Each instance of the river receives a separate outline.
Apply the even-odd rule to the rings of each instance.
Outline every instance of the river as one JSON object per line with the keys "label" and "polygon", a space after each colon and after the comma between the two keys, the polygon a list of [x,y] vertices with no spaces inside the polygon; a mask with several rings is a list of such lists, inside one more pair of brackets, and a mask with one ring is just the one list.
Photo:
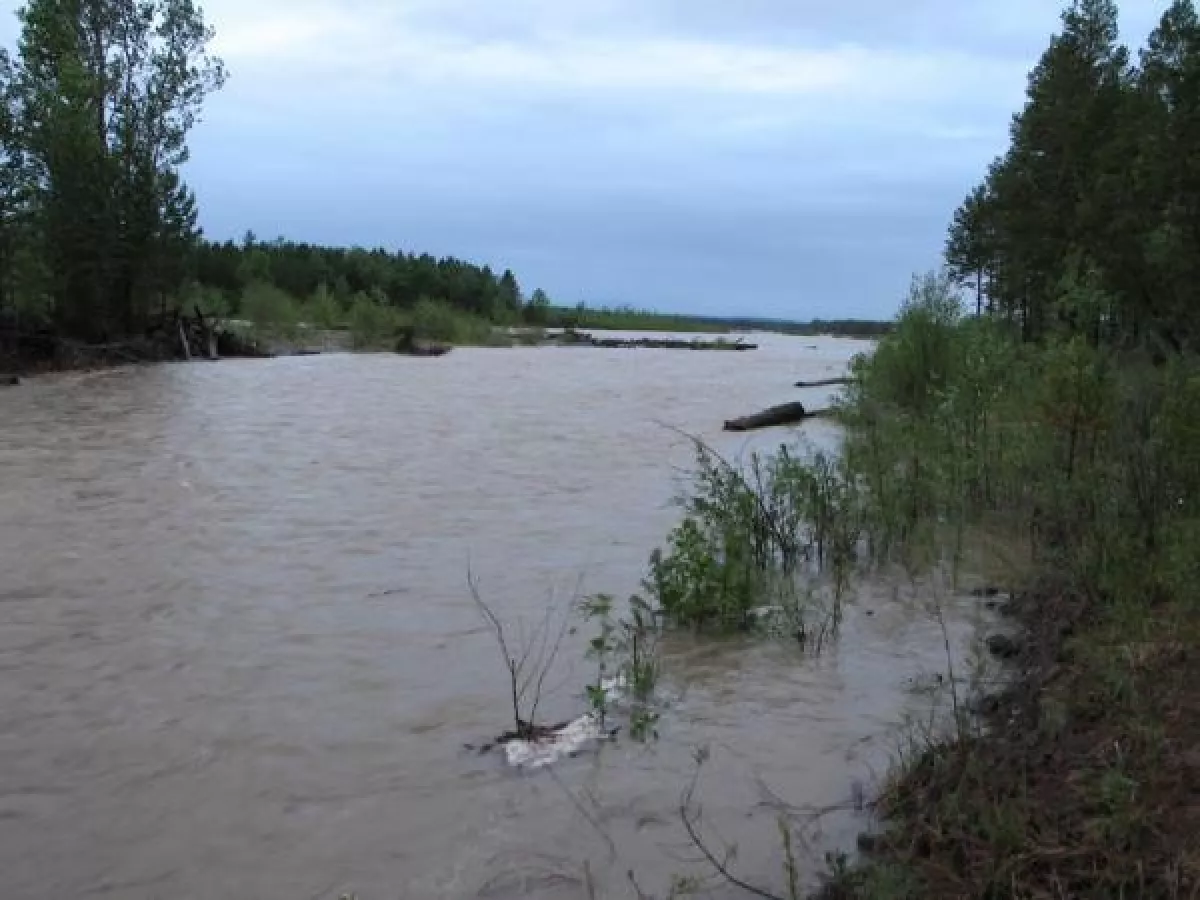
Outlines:
{"label": "river", "polygon": [[[927,712],[931,701],[908,682],[945,666],[941,628],[881,585],[867,585],[849,611],[841,639],[817,658],[781,644],[673,639],[667,645],[665,689],[673,698],[653,743],[619,742],[538,773],[515,773],[499,757],[465,750],[508,726],[504,670],[466,587],[469,564],[485,597],[510,621],[537,615],[551,595],[566,603],[576,591],[632,592],[678,514],[671,502],[692,452],[673,427],[699,435],[732,456],[751,447],[745,436],[721,433],[722,420],[790,399],[824,405],[828,393],[792,389],[792,381],[837,375],[863,342],[762,335],[758,351],[747,353],[559,348],[461,349],[441,359],[343,355],[149,366],[34,378],[0,394],[0,865],[3,898],[256,898],[286,900],[584,896],[585,863],[601,896],[626,896],[630,868],[645,888],[663,894],[672,874],[700,873],[676,811],[699,745],[712,748],[697,791],[710,833],[738,846],[737,871],[777,891],[784,885],[773,795],[804,807],[843,804],[887,764],[903,716]],[[866,821],[851,811],[827,816],[798,860],[808,873],[827,849],[850,845]],[[572,648],[546,707],[548,716],[576,714],[588,671]],[[798,430],[818,446],[835,446],[836,426],[816,420]],[[972,616],[956,609],[949,623],[956,647],[970,634]],[[776,430],[752,438],[767,447],[787,436]]]}

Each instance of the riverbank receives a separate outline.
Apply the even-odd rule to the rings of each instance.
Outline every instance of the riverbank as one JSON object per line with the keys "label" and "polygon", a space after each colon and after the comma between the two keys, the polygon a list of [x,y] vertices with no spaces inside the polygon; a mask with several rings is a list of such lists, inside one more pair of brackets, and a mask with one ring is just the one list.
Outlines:
{"label": "riverbank", "polygon": [[883,340],[872,358],[857,364],[842,417],[847,424],[844,479],[850,502],[840,506],[861,523],[867,546],[918,570],[960,563],[965,533],[986,536],[1008,581],[1025,587],[1002,604],[1015,633],[988,640],[989,651],[1011,665],[1006,686],[975,682],[940,738],[921,734],[897,761],[874,802],[880,830],[861,839],[861,864],[838,865],[822,896],[826,898],[1099,897],[1191,897],[1200,892],[1200,636],[1197,541],[1200,536],[1200,464],[1195,423],[1200,420],[1200,360],[1187,355],[1163,359],[1065,337],[1023,344],[1000,321],[962,318],[933,281],[910,299],[894,337]]}
{"label": "riverbank", "polygon": [[360,352],[389,352],[415,356],[441,356],[455,347],[513,348],[518,347],[577,347],[607,349],[664,349],[750,351],[758,348],[757,344],[717,337],[668,338],[659,336],[601,335],[571,330],[553,331],[537,328],[491,326],[465,329],[423,329],[409,324],[392,324],[381,330],[356,330],[346,327],[322,327],[299,322],[287,327],[261,326],[245,320],[210,320],[201,328],[185,325],[186,339],[178,337],[179,319],[172,318],[170,325],[145,335],[98,344],[69,340],[48,330],[15,334],[6,345],[17,349],[0,355],[0,372],[21,376],[56,371],[82,370],[127,364],[186,360],[196,358],[262,358]]}
{"label": "riverbank", "polygon": [[983,697],[979,723],[946,741],[924,748],[893,771],[876,805],[886,824],[878,835],[863,835],[863,865],[840,872],[819,896],[824,900],[977,897],[1189,897],[1200,887],[1200,699],[1195,695],[1200,659],[1195,650],[1200,633],[1192,608],[1164,598],[1140,612],[1114,608],[1111,598],[1085,597],[1061,579],[1045,581],[1011,602],[1009,613],[1021,630],[1016,678],[1005,691]]}
{"label": "riverbank", "polygon": [[14,326],[0,327],[0,372],[18,377],[54,372],[102,369],[120,365],[237,357],[263,358],[274,355],[259,336],[229,328],[220,321],[196,311],[192,316],[181,312],[165,314],[139,334],[120,336],[104,342],[90,342],[68,338],[48,326],[21,330]]}

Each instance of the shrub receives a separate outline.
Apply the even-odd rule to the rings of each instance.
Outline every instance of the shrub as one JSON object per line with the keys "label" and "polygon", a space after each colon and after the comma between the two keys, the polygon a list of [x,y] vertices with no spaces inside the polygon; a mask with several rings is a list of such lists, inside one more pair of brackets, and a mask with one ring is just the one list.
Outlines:
{"label": "shrub", "polygon": [[289,295],[275,286],[265,282],[251,282],[243,291],[240,307],[242,316],[249,320],[256,328],[282,334],[293,334],[299,322],[299,312],[295,300]]}
{"label": "shrub", "polygon": [[346,317],[345,313],[326,285],[321,283],[305,305],[303,311],[303,315],[305,322],[317,328],[331,330],[336,328],[343,323]]}
{"label": "shrub", "polygon": [[479,317],[456,309],[446,302],[422,297],[411,312],[411,320],[416,338],[461,345],[485,345],[493,342],[494,329],[489,322]]}
{"label": "shrub", "polygon": [[355,349],[383,348],[394,341],[398,320],[395,310],[360,292],[353,299],[349,315],[352,344]]}

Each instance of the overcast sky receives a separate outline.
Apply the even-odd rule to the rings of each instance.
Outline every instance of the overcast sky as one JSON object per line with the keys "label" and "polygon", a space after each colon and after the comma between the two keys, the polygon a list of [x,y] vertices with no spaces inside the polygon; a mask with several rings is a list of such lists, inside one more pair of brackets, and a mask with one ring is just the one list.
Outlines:
{"label": "overcast sky", "polygon": [[[189,178],[200,198],[203,224],[212,238],[240,237],[242,233],[450,254],[515,270],[526,292],[541,285],[559,302],[626,303],[672,310],[788,317],[889,316],[913,273],[936,265],[952,210],[1005,144],[1009,117],[1022,101],[1025,76],[1058,24],[1059,4],[1051,0],[866,0],[845,4],[811,0],[209,0],[203,4],[232,77],[193,135]],[[1167,1],[1125,0],[1124,22],[1130,41],[1139,42]]]}

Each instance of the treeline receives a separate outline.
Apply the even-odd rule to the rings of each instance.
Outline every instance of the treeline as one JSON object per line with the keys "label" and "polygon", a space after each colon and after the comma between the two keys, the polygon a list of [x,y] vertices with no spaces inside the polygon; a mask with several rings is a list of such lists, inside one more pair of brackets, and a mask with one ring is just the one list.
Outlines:
{"label": "treeline", "polygon": [[890,321],[847,319],[830,320],[814,319],[806,322],[750,317],[727,317],[661,313],[629,307],[600,308],[581,305],[575,308],[551,306],[548,311],[537,316],[539,323],[554,327],[592,328],[598,329],[725,333],[732,331],[766,331],[784,334],[809,336],[828,335],[861,338],[875,338],[893,331],[895,323]]}
{"label": "treeline", "polygon": [[17,13],[21,29],[15,53],[0,49],[0,329],[12,335],[14,325],[41,328],[56,336],[94,345],[149,333],[179,307],[246,317],[277,328],[317,317],[324,325],[376,324],[385,332],[399,319],[434,320],[480,337],[488,324],[683,331],[762,327],[799,333],[879,334],[878,323],[834,322],[803,325],[658,314],[629,308],[603,309],[558,306],[540,289],[525,296],[514,274],[454,259],[379,249],[338,248],[281,240],[208,241],[200,235],[196,199],[180,175],[189,154],[187,139],[208,94],[224,85],[224,64],[208,51],[213,35],[197,6],[187,0],[29,0]]}
{"label": "treeline", "polygon": [[180,176],[189,155],[187,139],[208,94],[224,85],[225,69],[208,50],[213,34],[195,4],[178,0],[30,0],[17,13],[21,30],[15,53],[0,49],[0,326],[44,327],[59,336],[96,344],[146,333],[176,307],[198,305],[213,311],[240,313],[245,307],[268,319],[293,320],[302,311],[319,310],[326,322],[380,321],[422,310],[448,320],[447,311],[468,324],[548,320],[551,301],[542,291],[524,299],[514,275],[452,259],[377,250],[331,248],[284,241],[211,242],[201,238],[195,197]]}
{"label": "treeline", "polygon": [[315,309],[326,310],[322,322],[370,301],[402,314],[431,303],[486,323],[557,328],[726,333],[732,330],[766,330],[799,335],[831,334],[869,339],[889,332],[893,323],[867,320],[814,320],[806,322],[664,313],[630,306],[605,307],[582,304],[571,307],[556,304],[539,288],[526,297],[511,269],[501,273],[451,257],[444,258],[378,249],[328,247],[279,239],[265,243],[249,233],[239,242],[198,242],[188,274],[204,308],[228,315],[249,315],[258,305],[265,287],[290,299],[298,315],[311,315]]}
{"label": "treeline", "polygon": [[360,296],[397,309],[413,309],[422,300],[438,300],[460,311],[497,323],[532,317],[538,308],[548,308],[549,300],[538,290],[527,305],[514,273],[507,270],[502,273],[453,258],[441,258],[380,249],[340,248],[285,241],[260,242],[250,233],[239,243],[198,241],[189,274],[204,291],[220,291],[229,312],[239,313],[242,298],[253,285],[269,285],[300,301],[328,292],[345,310]]}
{"label": "treeline", "polygon": [[1035,339],[1058,327],[1085,328],[1093,341],[1124,343],[1150,341],[1172,349],[1195,348],[1200,335],[1200,29],[1192,0],[1173,1],[1136,60],[1119,41],[1117,6],[1110,0],[1078,0],[1063,14],[1062,27],[1029,77],[1026,105],[1011,121],[1011,145],[956,213],[947,244],[947,262],[956,279],[973,287],[977,309],[993,311],[1019,326],[1024,338]]}

